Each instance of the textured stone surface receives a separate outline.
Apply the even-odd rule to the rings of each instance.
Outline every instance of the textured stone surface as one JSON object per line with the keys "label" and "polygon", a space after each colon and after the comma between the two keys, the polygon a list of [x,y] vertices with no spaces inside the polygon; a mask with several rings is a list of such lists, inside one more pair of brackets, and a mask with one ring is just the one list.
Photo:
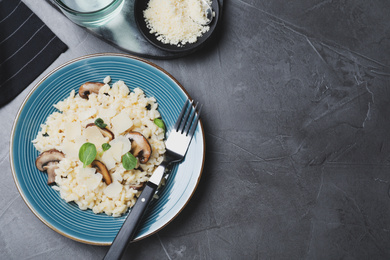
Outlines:
{"label": "textured stone surface", "polygon": [[[390,201],[389,197],[390,175],[390,91],[390,21],[388,17],[389,1],[319,1],[315,0],[281,1],[230,0],[225,3],[223,22],[216,43],[190,56],[174,60],[151,60],[172,74],[187,90],[193,98],[205,104],[202,116],[206,134],[206,162],[202,178],[196,193],[188,205],[175,220],[155,235],[130,245],[125,254],[126,259],[222,259],[390,259]],[[108,248],[81,244],[64,237],[49,229],[35,217],[24,203],[13,182],[8,155],[9,136],[16,111],[35,82],[8,105],[0,109],[2,139],[0,143],[0,162],[4,178],[0,185],[0,255],[5,259],[98,259],[103,257]],[[70,48],[47,71],[73,58],[92,53],[120,51],[89,34],[61,16],[47,3],[24,0]]]}

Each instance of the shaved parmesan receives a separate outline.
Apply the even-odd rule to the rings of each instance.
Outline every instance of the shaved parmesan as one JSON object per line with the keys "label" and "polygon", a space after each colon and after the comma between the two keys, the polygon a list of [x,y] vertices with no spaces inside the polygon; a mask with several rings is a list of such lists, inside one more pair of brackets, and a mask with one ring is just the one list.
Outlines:
{"label": "shaved parmesan", "polygon": [[116,110],[113,108],[101,108],[99,111],[99,117],[106,118],[110,118],[116,115]]}
{"label": "shaved parmesan", "polygon": [[123,178],[120,172],[116,171],[118,172],[115,172],[111,175],[113,182],[118,181],[118,182],[122,182]]}
{"label": "shaved parmesan", "polygon": [[122,143],[118,142],[113,142],[115,143],[110,142],[111,146],[111,147],[107,152],[111,154],[115,161],[119,162],[121,161],[122,151]]}
{"label": "shaved parmesan", "polygon": [[65,140],[61,146],[61,149],[64,154],[69,158],[74,159],[78,158],[78,150],[75,146],[75,143],[73,142],[65,142]]}
{"label": "shaved parmesan", "polygon": [[82,136],[78,136],[76,139],[71,141],[65,140],[64,141],[61,146],[61,151],[65,154],[67,158],[74,159],[78,159],[78,155],[80,147],[86,142],[86,138]]}
{"label": "shaved parmesan", "polygon": [[105,188],[104,192],[107,197],[111,198],[115,198],[119,197],[120,192],[121,192],[123,187],[119,182],[115,181],[113,182]]}
{"label": "shaved parmesan", "polygon": [[91,126],[84,129],[83,135],[86,139],[89,142],[93,143],[98,149],[99,146],[100,148],[102,144],[107,142],[108,138],[105,138],[102,134],[97,126]]}
{"label": "shaved parmesan", "polygon": [[65,125],[65,138],[68,140],[73,140],[80,136],[81,134],[81,124],[78,122],[72,122],[70,123]]}
{"label": "shaved parmesan", "polygon": [[112,118],[111,122],[113,129],[114,134],[117,135],[118,135],[124,132],[130,128],[132,127],[133,123],[131,119],[128,114],[122,111],[122,112],[117,115],[113,118]]}
{"label": "shaved parmesan", "polygon": [[99,173],[96,173],[96,169],[92,168],[86,168],[80,167],[77,169],[79,169],[78,173],[76,176],[77,183],[80,185],[86,185],[84,186],[88,189],[87,190],[91,191],[97,188],[101,181],[103,176]]}
{"label": "shaved parmesan", "polygon": [[93,116],[97,112],[96,108],[92,107],[93,108],[90,108],[84,111],[80,112],[78,116],[79,116],[80,121],[85,121],[89,118]]}
{"label": "shaved parmesan", "polygon": [[131,143],[129,139],[127,137],[123,136],[119,136],[110,142],[110,145],[114,146],[117,142],[118,143],[122,144],[122,148],[121,155],[123,155],[129,151],[130,151],[131,147]]}
{"label": "shaved parmesan", "polygon": [[114,168],[116,164],[116,161],[113,156],[111,152],[110,153],[111,147],[109,150],[104,152],[100,160],[105,164],[107,169],[110,170]]}
{"label": "shaved parmesan", "polygon": [[122,156],[126,153],[131,150],[131,144],[129,139],[123,136],[118,136],[118,137],[114,139],[109,143],[112,146],[106,151],[105,151],[101,157],[102,162],[106,165],[107,169],[109,170],[115,167],[116,163],[117,163],[121,162]]}

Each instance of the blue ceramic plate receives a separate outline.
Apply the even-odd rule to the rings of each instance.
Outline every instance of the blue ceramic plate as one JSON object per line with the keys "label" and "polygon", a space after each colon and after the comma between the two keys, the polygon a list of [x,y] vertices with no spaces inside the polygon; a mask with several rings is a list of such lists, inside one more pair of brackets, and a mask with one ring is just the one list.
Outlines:
{"label": "blue ceramic plate", "polygon": [[[12,129],[10,151],[11,168],[16,185],[22,197],[28,206],[39,219],[52,229],[65,236],[80,242],[98,245],[110,245],[114,239],[124,221],[126,216],[116,218],[102,214],[95,214],[90,210],[83,211],[74,203],[67,203],[61,199],[59,193],[47,185],[47,175],[36,169],[35,160],[39,153],[34,147],[31,142],[35,137],[48,116],[56,109],[52,105],[68,97],[72,89],[76,90],[86,81],[102,81],[107,75],[111,76],[113,83],[121,79],[132,89],[139,87],[144,90],[146,95],[155,97],[159,105],[159,110],[166,124],[168,130],[172,128],[185,101],[189,96],[183,87],[169,74],[157,66],[149,62],[133,56],[118,54],[97,54],[82,57],[71,61],[57,68],[42,79],[27,96],[18,112]],[[152,201],[151,205],[146,213],[144,221],[137,235],[136,240],[144,238],[158,231],[175,218],[188,202],[195,190],[200,179],[204,162],[205,148],[203,127],[200,121],[184,161],[174,166],[168,177],[167,184],[158,191],[160,198]]]}

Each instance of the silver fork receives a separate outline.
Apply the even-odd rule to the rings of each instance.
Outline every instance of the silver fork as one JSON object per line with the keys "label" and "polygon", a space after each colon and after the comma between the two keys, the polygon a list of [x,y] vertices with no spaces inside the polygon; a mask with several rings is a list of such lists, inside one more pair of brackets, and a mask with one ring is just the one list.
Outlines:
{"label": "silver fork", "polygon": [[166,167],[175,162],[179,162],[184,158],[195,131],[197,127],[202,106],[197,103],[194,108],[193,103],[194,102],[187,99],[177,120],[174,127],[170,133],[168,138],[165,143],[166,147],[166,151],[162,163],[158,166],[149,180],[146,184],[143,190],[113,242],[104,258],[105,260],[120,259],[129,243],[134,237],[143,215],[154,195],[164,175]]}

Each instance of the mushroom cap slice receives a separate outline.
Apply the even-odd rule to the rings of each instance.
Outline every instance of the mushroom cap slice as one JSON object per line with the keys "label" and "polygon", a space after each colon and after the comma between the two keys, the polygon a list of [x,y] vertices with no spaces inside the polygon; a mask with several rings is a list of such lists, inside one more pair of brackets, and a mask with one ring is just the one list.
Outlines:
{"label": "mushroom cap slice", "polygon": [[47,184],[52,185],[55,181],[55,177],[56,177],[55,173],[55,169],[59,168],[58,167],[58,164],[61,159],[65,158],[65,155],[61,152],[55,149],[51,149],[49,150],[44,152],[40,154],[37,158],[35,163],[38,170],[42,171],[46,171],[48,175],[48,179]]}
{"label": "mushroom cap slice", "polygon": [[131,188],[135,190],[142,190],[144,188],[145,184],[145,182],[142,182],[138,184],[131,184],[130,183],[129,188]]}
{"label": "mushroom cap slice", "polygon": [[58,167],[58,162],[49,162],[48,164],[43,167],[46,171],[48,175],[48,177],[47,184],[50,185],[55,183],[55,178],[56,176],[55,171]]}
{"label": "mushroom cap slice", "polygon": [[140,163],[145,163],[149,160],[152,153],[152,150],[150,145],[146,138],[140,133],[138,132],[132,131],[127,134],[126,137],[130,139],[131,143],[131,151],[134,156],[139,158]]}
{"label": "mushroom cap slice", "polygon": [[114,139],[115,137],[113,133],[108,129],[106,128],[102,128],[98,127],[95,123],[90,123],[86,125],[86,128],[93,126],[96,126],[102,134],[104,137],[108,137],[110,141]]}
{"label": "mushroom cap slice", "polygon": [[55,149],[51,149],[49,150],[44,152],[40,154],[37,158],[35,162],[36,166],[40,171],[44,171],[47,170],[43,167],[45,166],[50,162],[58,162],[62,159],[65,158],[65,155],[61,152]]}
{"label": "mushroom cap slice", "polygon": [[99,82],[85,82],[79,89],[79,95],[81,98],[88,99],[89,94],[93,93],[98,94],[99,94],[99,92],[100,88],[104,86],[106,84]]}
{"label": "mushroom cap slice", "polygon": [[97,172],[98,172],[103,175],[103,179],[107,185],[111,184],[112,182],[111,176],[108,171],[108,170],[105,165],[101,162],[97,160],[94,160],[91,164],[91,166],[95,168]]}

